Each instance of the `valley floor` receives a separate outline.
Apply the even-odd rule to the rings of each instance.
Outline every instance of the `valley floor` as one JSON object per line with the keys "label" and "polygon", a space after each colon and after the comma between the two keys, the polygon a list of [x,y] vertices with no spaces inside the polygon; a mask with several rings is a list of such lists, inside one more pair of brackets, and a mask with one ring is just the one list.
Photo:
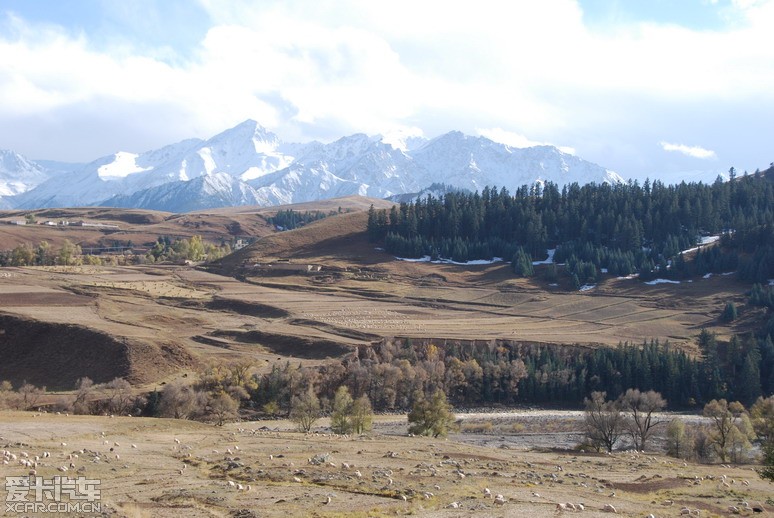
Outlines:
{"label": "valley floor", "polygon": [[[24,476],[30,470],[18,463],[25,451],[31,458],[39,454],[37,476],[49,479],[56,475],[81,476],[100,481],[102,512],[110,516],[142,517],[281,516],[355,517],[409,515],[437,517],[468,516],[553,516],[558,503],[584,504],[586,516],[607,516],[601,509],[609,503],[623,516],[678,516],[682,507],[701,510],[701,516],[727,516],[729,506],[741,506],[744,500],[772,512],[772,484],[761,481],[751,466],[696,465],[657,454],[616,453],[609,455],[553,450],[533,450],[518,442],[519,435],[532,436],[531,424],[521,419],[494,416],[498,435],[462,433],[443,440],[405,435],[405,416],[378,416],[372,435],[342,438],[326,433],[326,421],[318,421],[315,434],[296,433],[288,421],[238,422],[219,427],[188,421],[146,418],[78,416],[0,411],[1,446],[18,457],[0,467],[0,476]],[[553,418],[543,415],[536,421],[542,428],[560,433],[578,416],[560,415]],[[525,429],[504,430],[520,421]],[[493,497],[500,494],[506,502],[498,506]],[[463,420],[472,423],[485,415]],[[725,474],[728,486],[719,480]]]}

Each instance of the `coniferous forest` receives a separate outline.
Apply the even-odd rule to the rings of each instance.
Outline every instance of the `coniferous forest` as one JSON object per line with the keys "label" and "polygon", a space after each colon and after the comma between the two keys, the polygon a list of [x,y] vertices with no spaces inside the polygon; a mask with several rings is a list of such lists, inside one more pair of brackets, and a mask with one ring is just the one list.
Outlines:
{"label": "coniferous forest", "polygon": [[[504,189],[486,187],[481,193],[451,192],[440,198],[428,197],[387,210],[370,210],[368,222],[368,237],[375,242],[382,242],[386,251],[400,257],[442,259],[464,262],[471,260],[500,258],[513,263],[515,272],[522,273],[521,263],[526,259],[545,260],[548,249],[555,249],[555,263],[566,263],[567,275],[577,275],[579,283],[594,282],[603,268],[613,275],[639,274],[643,280],[653,277],[681,278],[713,272],[739,271],[743,279],[760,283],[774,276],[774,258],[772,254],[774,219],[774,168],[769,170],[737,178],[732,169],[730,182],[717,181],[711,185],[696,183],[667,186],[658,181],[645,183],[568,185],[560,190],[555,184],[523,186],[513,194]],[[695,246],[701,236],[724,235],[723,247],[703,250],[690,266],[680,253]]]}
{"label": "coniferous forest", "polygon": [[[750,287],[748,304],[774,310],[774,290],[767,283],[774,275],[774,167],[766,171],[737,177],[731,169],[729,182],[719,180],[711,185],[696,183],[667,186],[657,182],[556,187],[551,184],[520,187],[515,193],[488,187],[479,193],[451,192],[437,199],[431,196],[387,210],[369,210],[368,233],[371,241],[382,244],[387,252],[400,257],[442,259],[457,261],[500,258],[510,261],[515,275],[526,276],[536,275],[531,261],[545,259],[550,249],[554,249],[554,263],[542,270],[548,281],[564,275],[576,286],[596,282],[603,271],[615,276],[637,274],[643,280],[655,278],[685,279],[709,273],[733,273]],[[437,381],[453,400],[460,403],[548,403],[577,405],[592,391],[605,391],[614,398],[630,387],[661,392],[673,407],[698,405],[719,397],[751,404],[757,397],[774,394],[774,318],[755,331],[722,342],[705,330],[696,338],[701,355],[694,357],[644,336],[642,344],[621,344],[618,348],[589,350],[581,347],[551,346],[443,347],[437,361],[444,364],[444,376]],[[393,369],[384,366],[374,372],[400,372],[401,349],[393,345],[383,359],[378,347],[369,358],[361,358],[358,363],[393,364]],[[703,236],[722,236],[714,245],[701,247],[687,259],[681,251],[696,247]],[[721,318],[736,319],[736,307],[729,302]],[[432,379],[432,375],[421,375],[422,380]]]}

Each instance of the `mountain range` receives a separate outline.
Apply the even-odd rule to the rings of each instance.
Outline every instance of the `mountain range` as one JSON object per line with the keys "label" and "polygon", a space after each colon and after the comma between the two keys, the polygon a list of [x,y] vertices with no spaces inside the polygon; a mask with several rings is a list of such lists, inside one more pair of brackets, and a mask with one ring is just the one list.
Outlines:
{"label": "mountain range", "polygon": [[481,137],[476,137],[453,131],[430,140],[411,137],[351,135],[326,144],[315,141],[303,144],[285,143],[254,121],[248,120],[207,140],[191,139],[140,154],[119,152],[83,165],[31,160],[11,151],[0,151],[0,207],[23,209],[103,205],[182,212],[225,206],[252,205],[267,206],[311,201],[355,194],[379,198],[408,196],[422,192],[434,184],[473,191],[489,186],[504,187],[512,191],[523,185],[549,181],[561,186],[575,182],[580,184],[624,181],[617,173],[550,146],[516,148]]}

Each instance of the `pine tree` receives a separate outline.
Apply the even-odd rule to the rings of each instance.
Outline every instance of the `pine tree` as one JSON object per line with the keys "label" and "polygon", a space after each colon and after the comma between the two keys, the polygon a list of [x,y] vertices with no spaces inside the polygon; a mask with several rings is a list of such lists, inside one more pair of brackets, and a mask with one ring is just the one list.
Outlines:
{"label": "pine tree", "polygon": [[738,318],[738,312],[736,306],[733,302],[728,302],[725,306],[723,311],[721,315],[721,320],[725,322],[732,322]]}

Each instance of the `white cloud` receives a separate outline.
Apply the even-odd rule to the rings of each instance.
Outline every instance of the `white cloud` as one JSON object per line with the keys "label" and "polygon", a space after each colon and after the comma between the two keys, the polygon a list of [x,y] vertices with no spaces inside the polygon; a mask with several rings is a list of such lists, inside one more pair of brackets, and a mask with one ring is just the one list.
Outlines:
{"label": "white cloud", "polygon": [[659,143],[664,151],[673,152],[677,152],[690,157],[700,159],[716,159],[717,157],[715,152],[699,146],[689,146],[682,144],[675,144],[662,141]]}
{"label": "white cloud", "polygon": [[[333,2],[200,0],[213,24],[185,61],[165,61],[146,47],[99,48],[87,33],[76,37],[53,26],[32,26],[19,19],[8,19],[13,30],[0,32],[0,119],[20,121],[11,130],[0,132],[0,146],[9,146],[25,137],[35,143],[33,126],[57,113],[85,112],[97,104],[107,117],[112,103],[116,114],[125,114],[128,107],[164,106],[157,119],[148,121],[156,133],[169,135],[159,145],[191,136],[206,137],[251,117],[288,139],[331,138],[352,132],[383,133],[399,127],[417,127],[430,137],[454,129],[481,134],[517,146],[540,143],[501,128],[512,128],[550,142],[573,142],[582,156],[624,172],[628,167],[607,161],[617,151],[639,148],[644,156],[656,135],[663,135],[673,120],[688,120],[681,111],[698,105],[756,107],[762,119],[774,114],[774,46],[770,45],[770,28],[774,23],[774,0],[733,0],[740,20],[724,30],[700,31],[673,25],[640,24],[590,29],[576,0],[517,2],[505,0],[394,1],[388,4],[347,0]],[[675,139],[708,142],[731,141],[675,132]],[[653,132],[636,143],[625,141],[648,123]],[[722,119],[711,130],[732,132],[730,122]],[[602,149],[597,156],[585,156],[589,149]],[[82,158],[94,158],[91,147]],[[34,156],[47,157],[44,149]]]}
{"label": "white cloud", "polygon": [[575,154],[577,150],[568,146],[557,146],[551,143],[536,141],[530,139],[521,134],[497,128],[481,129],[480,128],[475,130],[478,134],[491,140],[497,142],[516,148],[525,148],[539,146],[553,146],[568,154]]}

